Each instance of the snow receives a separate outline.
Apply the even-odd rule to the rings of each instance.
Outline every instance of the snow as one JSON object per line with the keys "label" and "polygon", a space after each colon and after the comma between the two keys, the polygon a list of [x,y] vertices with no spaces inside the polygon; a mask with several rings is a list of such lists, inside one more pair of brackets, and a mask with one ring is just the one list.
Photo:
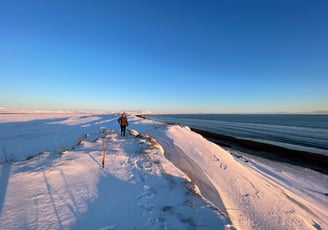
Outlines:
{"label": "snow", "polygon": [[[126,137],[119,136],[118,115],[60,113],[48,114],[0,114],[0,229],[99,229],[103,230],[116,229],[328,229],[328,176],[308,169],[255,157],[232,149],[224,149],[185,127],[174,125],[169,126],[159,122],[139,118],[129,114],[129,133]],[[105,153],[104,169],[100,166]]]}

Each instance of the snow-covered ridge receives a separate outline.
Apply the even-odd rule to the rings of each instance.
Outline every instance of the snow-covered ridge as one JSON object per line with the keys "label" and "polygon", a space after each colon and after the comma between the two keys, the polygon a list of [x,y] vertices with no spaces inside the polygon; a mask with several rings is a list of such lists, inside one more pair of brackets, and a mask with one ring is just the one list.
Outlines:
{"label": "snow-covered ridge", "polygon": [[[174,149],[180,148],[178,156],[174,154],[175,150],[167,157],[188,175],[197,184],[207,183],[199,186],[203,195],[220,209],[228,214],[235,226],[239,229],[310,229],[318,225],[323,226],[327,226],[327,198],[324,193],[327,189],[327,176],[311,172],[320,178],[317,182],[326,184],[322,187],[312,181],[313,175],[309,176],[303,181],[297,181],[301,173],[303,177],[307,170],[291,166],[282,165],[267,161],[268,165],[263,165],[251,159],[237,158],[218,146],[209,142],[196,133],[191,133],[189,129],[176,126],[172,126],[167,130],[167,135],[171,137]],[[313,194],[309,190],[315,191]],[[319,197],[315,193],[320,193]]]}
{"label": "snow-covered ridge", "polygon": [[[11,161],[1,164],[0,197],[0,225],[7,229],[46,228],[73,229],[129,229],[133,228],[140,229],[234,229],[324,229],[328,227],[327,176],[307,169],[248,156],[236,151],[229,152],[214,144],[188,128],[174,125],[168,126],[162,123],[129,116],[129,137],[118,137],[119,129],[116,115],[58,114],[52,116],[32,115],[27,118],[16,116],[0,118],[0,141],[2,162]],[[101,161],[105,151],[105,168],[101,169]],[[203,199],[197,199],[195,193],[198,189]],[[125,221],[127,213],[131,221]],[[35,156],[27,161],[23,160]]]}

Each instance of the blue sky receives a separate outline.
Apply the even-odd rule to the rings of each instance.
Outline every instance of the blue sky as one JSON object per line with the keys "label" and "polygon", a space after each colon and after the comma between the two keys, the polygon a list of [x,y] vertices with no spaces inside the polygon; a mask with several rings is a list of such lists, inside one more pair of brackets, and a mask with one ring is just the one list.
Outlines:
{"label": "blue sky", "polygon": [[87,1],[33,1],[0,0],[0,107],[19,109],[42,109],[46,110],[61,109],[90,109],[116,111],[129,110],[149,110],[157,112],[182,113],[195,113],[296,112],[328,111],[328,2],[312,0],[305,1],[299,0],[249,0],[203,1],[182,0],[122,1],[117,0]]}

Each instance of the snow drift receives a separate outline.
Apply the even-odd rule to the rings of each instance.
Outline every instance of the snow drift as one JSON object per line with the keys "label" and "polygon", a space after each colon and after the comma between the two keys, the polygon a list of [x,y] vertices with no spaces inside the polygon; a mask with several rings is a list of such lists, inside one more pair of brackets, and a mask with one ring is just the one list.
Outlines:
{"label": "snow drift", "polygon": [[[168,126],[162,123],[129,116],[130,134],[127,138],[118,136],[119,130],[116,115],[88,115],[74,114],[34,115],[0,115],[1,174],[0,185],[0,227],[7,229],[148,229],[322,229],[328,228],[327,176],[308,169],[249,156],[234,150],[226,150],[214,144],[188,128],[174,125]],[[105,151],[105,168],[101,169],[101,161]]]}

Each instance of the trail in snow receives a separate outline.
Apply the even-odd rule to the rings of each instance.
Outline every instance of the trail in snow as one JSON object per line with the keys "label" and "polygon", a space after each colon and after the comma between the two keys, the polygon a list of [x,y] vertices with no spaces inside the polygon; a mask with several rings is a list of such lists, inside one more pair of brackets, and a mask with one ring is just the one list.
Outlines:
{"label": "trail in snow", "polygon": [[[6,191],[1,191],[4,200],[2,206],[0,221],[1,229],[224,229],[225,218],[218,213],[215,208],[202,200],[200,196],[195,193],[193,185],[184,174],[167,160],[159,149],[154,147],[147,136],[136,137],[132,135],[125,137],[119,137],[114,130],[109,129],[109,133],[90,136],[74,149],[65,151],[60,157],[49,153],[42,154],[28,161],[9,163],[2,165],[3,170],[10,174]],[[101,168],[103,140],[106,144],[106,152],[105,169]]]}
{"label": "trail in snow", "polygon": [[[32,160],[1,164],[0,195],[0,227],[7,229],[42,229],[46,228],[67,229],[150,229],[228,229],[324,229],[328,228],[328,201],[326,196],[328,189],[328,176],[308,169],[262,159],[232,150],[227,151],[193,132],[188,127],[168,126],[162,123],[129,116],[130,135],[126,137],[117,136],[118,128],[115,115],[77,116],[70,115],[66,117],[33,120],[32,116],[29,121],[0,123],[1,131],[0,141],[16,160],[15,150],[21,156],[26,154],[22,149],[26,148],[29,153],[37,149]],[[59,151],[50,135],[41,136],[46,127],[50,134],[55,134],[66,141],[66,151],[59,155],[45,151],[38,156],[40,148],[45,144],[49,144],[49,151]],[[101,168],[103,139],[105,140],[106,154],[105,169]],[[16,134],[19,130],[32,135],[31,139]],[[203,197],[194,194],[198,189]],[[82,144],[76,146],[77,141]]]}

